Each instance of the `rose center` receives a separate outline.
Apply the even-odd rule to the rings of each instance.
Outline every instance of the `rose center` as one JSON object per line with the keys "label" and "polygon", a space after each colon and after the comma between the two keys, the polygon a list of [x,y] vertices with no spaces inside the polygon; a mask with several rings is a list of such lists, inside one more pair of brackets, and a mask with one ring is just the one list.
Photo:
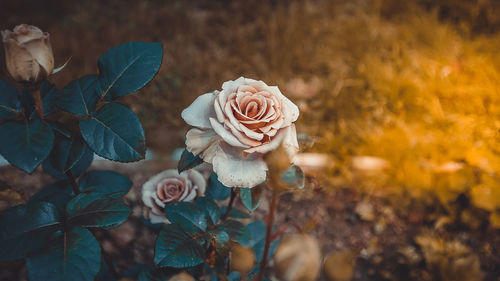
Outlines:
{"label": "rose center", "polygon": [[259,112],[260,108],[259,109],[259,105],[256,101],[252,101],[248,103],[245,111],[245,115],[251,118],[255,117]]}

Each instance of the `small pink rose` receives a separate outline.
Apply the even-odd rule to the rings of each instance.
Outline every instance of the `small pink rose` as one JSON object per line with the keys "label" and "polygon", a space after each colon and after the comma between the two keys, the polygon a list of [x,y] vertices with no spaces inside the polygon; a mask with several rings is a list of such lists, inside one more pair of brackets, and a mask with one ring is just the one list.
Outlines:
{"label": "small pink rose", "polygon": [[200,157],[206,162],[211,163],[220,181],[227,186],[233,187],[253,187],[265,181],[267,168],[266,163],[262,160],[262,155],[277,148],[283,143],[288,150],[298,150],[296,132],[294,123],[300,114],[297,106],[284,96],[276,86],[269,86],[261,81],[241,77],[234,81],[227,81],[222,86],[222,91],[216,91],[202,95],[195,100],[191,105],[182,112],[183,119],[190,125],[196,127],[187,132],[186,143],[187,150]]}
{"label": "small pink rose", "polygon": [[144,204],[150,208],[150,219],[152,223],[169,223],[169,222],[164,213],[164,208],[166,204],[178,202],[193,202],[198,196],[203,196],[206,188],[206,179],[197,171],[192,169],[179,174],[177,170],[171,169],[162,172],[154,176],[143,185],[142,190],[142,197]]}

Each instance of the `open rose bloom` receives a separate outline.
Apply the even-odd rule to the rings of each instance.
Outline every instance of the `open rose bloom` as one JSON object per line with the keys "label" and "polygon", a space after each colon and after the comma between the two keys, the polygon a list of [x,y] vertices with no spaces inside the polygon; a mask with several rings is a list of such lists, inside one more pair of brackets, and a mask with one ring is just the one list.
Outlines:
{"label": "open rose bloom", "polygon": [[236,80],[223,83],[221,91],[216,91],[199,96],[191,105],[182,112],[182,118],[190,125],[196,127],[187,132],[186,145],[187,150],[200,157],[206,162],[211,163],[218,178],[224,185],[231,187],[253,187],[265,181],[267,168],[262,156],[283,144],[288,151],[298,150],[298,146],[294,122],[298,119],[299,113],[297,106],[284,96],[276,86],[269,86],[261,81],[241,77]]}
{"label": "open rose bloom", "polygon": [[162,172],[154,176],[143,185],[142,190],[142,198],[145,205],[151,209],[149,215],[152,223],[169,223],[169,222],[164,212],[165,205],[168,204],[178,202],[193,202],[198,197],[204,195],[207,183],[205,178],[197,171],[193,169],[180,173],[180,175],[176,169],[171,169]]}

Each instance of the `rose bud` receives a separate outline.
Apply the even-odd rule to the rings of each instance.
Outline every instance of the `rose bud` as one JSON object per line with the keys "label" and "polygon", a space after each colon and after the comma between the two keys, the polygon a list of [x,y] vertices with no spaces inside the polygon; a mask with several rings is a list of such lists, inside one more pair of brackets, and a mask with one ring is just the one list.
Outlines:
{"label": "rose bud", "polygon": [[142,187],[142,198],[145,205],[151,209],[149,215],[151,223],[170,223],[164,212],[164,208],[166,204],[178,202],[193,202],[198,197],[204,195],[207,183],[206,180],[201,173],[193,169],[180,173],[180,175],[176,169],[169,169],[171,170],[166,170],[154,176],[145,183]]}
{"label": "rose bud", "polygon": [[5,30],[1,32],[5,53],[6,65],[9,73],[16,81],[31,82],[38,82],[47,78],[53,72],[54,66],[54,59],[49,34],[32,25],[22,24],[15,27],[13,31]]}
{"label": "rose bud", "polygon": [[321,263],[321,251],[317,239],[307,234],[292,234],[285,237],[280,243],[274,255],[275,271],[280,280],[293,281],[310,281],[317,280],[319,274]]}
{"label": "rose bud", "polygon": [[186,145],[187,150],[213,165],[213,170],[217,175],[220,182],[229,187],[253,187],[265,181],[268,168],[262,156],[284,144],[286,151],[294,151],[298,150],[296,131],[294,123],[299,115],[299,108],[282,94],[277,86],[269,86],[261,81],[241,77],[236,80],[223,83],[221,92],[217,91],[199,96],[191,105],[182,112],[182,118],[190,125],[196,127],[187,132]]}

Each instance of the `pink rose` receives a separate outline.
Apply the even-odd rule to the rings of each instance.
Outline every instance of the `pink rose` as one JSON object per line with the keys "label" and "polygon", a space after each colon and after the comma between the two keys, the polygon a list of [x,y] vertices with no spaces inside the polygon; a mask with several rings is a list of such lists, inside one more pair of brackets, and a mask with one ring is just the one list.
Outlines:
{"label": "pink rose", "polygon": [[187,132],[186,143],[187,150],[200,157],[206,162],[211,163],[218,178],[224,185],[232,187],[253,187],[265,181],[267,168],[266,163],[262,160],[262,155],[279,147],[283,143],[287,149],[298,150],[296,131],[294,123],[300,114],[297,106],[284,96],[276,86],[269,86],[260,81],[241,77],[234,81],[227,81],[222,86],[222,91],[216,91],[199,96],[191,105],[182,112],[182,118],[190,125],[196,127]]}
{"label": "pink rose", "polygon": [[9,74],[15,79],[19,81],[37,82],[47,78],[54,71],[54,59],[49,34],[41,31],[38,27],[22,24],[15,27],[13,31],[5,30],[1,32],[3,42],[5,51],[6,64]]}
{"label": "pink rose", "polygon": [[176,169],[171,169],[162,172],[154,176],[145,183],[142,187],[142,198],[145,205],[151,208],[150,215],[150,219],[152,223],[169,223],[169,222],[165,215],[164,210],[165,205],[167,204],[186,201],[187,202],[193,202],[198,196],[203,196],[207,185],[206,180],[199,172],[193,169],[180,173],[180,175]]}

